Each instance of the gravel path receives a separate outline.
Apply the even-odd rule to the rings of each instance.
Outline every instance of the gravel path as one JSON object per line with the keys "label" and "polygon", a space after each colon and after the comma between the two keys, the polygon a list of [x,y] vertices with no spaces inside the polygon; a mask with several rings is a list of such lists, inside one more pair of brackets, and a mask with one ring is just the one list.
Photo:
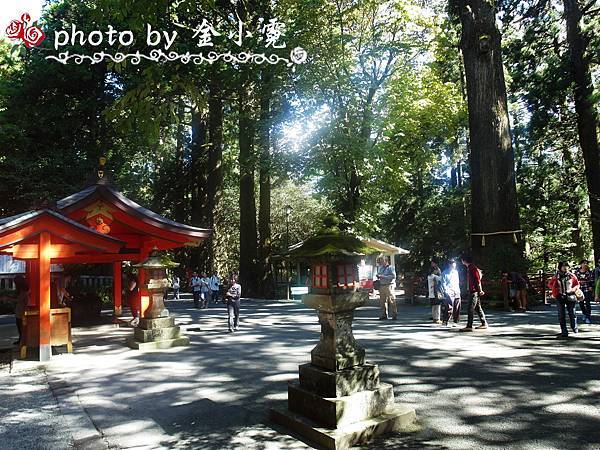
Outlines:
{"label": "gravel path", "polygon": [[0,449],[5,450],[21,450],[32,449],[65,450],[73,448],[71,435],[64,428],[58,405],[48,385],[47,378],[43,369],[17,370],[9,374],[4,370],[0,371]]}

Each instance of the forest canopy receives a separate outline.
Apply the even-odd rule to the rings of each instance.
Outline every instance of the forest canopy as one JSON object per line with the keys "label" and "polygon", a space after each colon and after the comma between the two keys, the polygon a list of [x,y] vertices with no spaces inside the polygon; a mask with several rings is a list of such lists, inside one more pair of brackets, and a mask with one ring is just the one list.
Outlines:
{"label": "forest canopy", "polygon": [[[83,189],[100,156],[106,156],[118,188],[136,201],[176,221],[214,229],[214,237],[198,250],[183,250],[175,256],[190,266],[227,273],[237,269],[249,289],[267,296],[273,288],[272,259],[316,231],[327,214],[336,213],[348,229],[392,243],[412,252],[397,263],[406,271],[420,271],[431,257],[444,258],[471,251],[492,273],[508,263],[520,270],[550,270],[557,260],[600,257],[600,162],[597,113],[600,46],[600,7],[592,0],[461,1],[377,0],[180,1],[152,0],[48,0],[38,23],[47,39],[31,48],[5,36],[0,41],[0,216],[15,214]],[[94,30],[131,30],[132,35],[145,37],[150,29],[164,33],[156,47],[182,54],[201,51],[271,53],[287,59],[294,48],[306,51],[306,61],[293,65],[218,61],[202,64],[140,60],[59,63],[45,57],[65,51],[85,55],[122,51],[148,53],[155,48],[142,38],[130,46],[126,35],[103,36],[97,46],[88,44]],[[210,48],[200,46],[202,23],[212,25]],[[70,33],[79,29],[88,41],[77,40]],[[274,36],[268,24],[280,26]]]}

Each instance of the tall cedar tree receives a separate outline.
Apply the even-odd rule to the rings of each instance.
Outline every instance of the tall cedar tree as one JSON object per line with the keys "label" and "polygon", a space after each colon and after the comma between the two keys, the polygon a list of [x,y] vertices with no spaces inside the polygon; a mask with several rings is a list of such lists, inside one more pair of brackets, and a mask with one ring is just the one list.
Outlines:
{"label": "tall cedar tree", "polygon": [[[460,18],[462,29],[460,46],[464,59],[469,117],[471,185],[472,206],[471,217],[472,233],[494,233],[519,230],[519,219],[515,178],[514,158],[507,105],[507,99],[501,51],[501,35],[496,24],[496,3],[488,0],[451,0],[451,5]],[[480,236],[472,236],[471,243],[474,258],[483,266],[494,271],[502,265],[521,266],[523,259],[522,246],[513,244],[513,233],[489,234],[485,239],[485,244]]]}
{"label": "tall cedar tree", "polygon": [[271,170],[270,138],[271,118],[272,82],[272,75],[269,67],[264,67],[261,72],[260,113],[258,142],[260,149],[259,194],[259,212],[258,216],[259,238],[259,277],[259,286],[261,297],[272,297],[274,288],[271,266]]}
{"label": "tall cedar tree", "polygon": [[255,121],[252,115],[252,106],[250,94],[251,90],[247,77],[243,76],[244,80],[240,84],[238,91],[238,106],[239,110],[238,125],[239,158],[240,178],[240,194],[239,198],[240,216],[240,255],[239,270],[240,280],[246,296],[251,296],[256,293],[257,228],[256,219],[255,186],[255,159],[254,155]]}
{"label": "tall cedar tree", "polygon": [[591,221],[595,259],[600,258],[600,152],[597,131],[598,117],[593,101],[593,89],[589,58],[586,52],[590,38],[582,32],[581,24],[583,13],[577,0],[564,0],[564,9],[566,21],[571,73],[574,89],[575,107],[577,115],[577,122],[579,141],[585,164],[585,170],[588,190],[591,215]]}
{"label": "tall cedar tree", "polygon": [[[217,66],[213,66],[210,73],[209,86],[208,113],[208,131],[209,141],[207,145],[208,151],[207,184],[207,206],[205,215],[207,228],[215,230],[215,211],[221,199],[221,195],[223,187],[223,130],[224,110],[223,91],[220,81],[220,73]],[[216,270],[215,260],[215,239],[210,239],[206,244],[207,267],[212,271]]]}

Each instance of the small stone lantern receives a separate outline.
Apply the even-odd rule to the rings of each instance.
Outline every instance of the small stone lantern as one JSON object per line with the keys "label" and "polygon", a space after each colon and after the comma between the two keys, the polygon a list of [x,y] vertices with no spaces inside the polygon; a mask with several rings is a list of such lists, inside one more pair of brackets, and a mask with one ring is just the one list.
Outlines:
{"label": "small stone lantern", "polygon": [[309,293],[303,296],[303,304],[317,310],[321,328],[320,341],[311,352],[311,362],[299,366],[299,381],[288,384],[288,410],[271,410],[271,418],[307,439],[328,449],[343,449],[365,442],[382,433],[401,430],[412,425],[416,418],[414,409],[394,404],[393,385],[380,383],[378,366],[365,361],[365,351],[355,340],[352,330],[352,323],[355,309],[367,302],[368,292],[360,288],[358,277],[358,263],[363,256],[378,251],[368,247],[354,235],[339,230],[337,220],[329,216],[320,232],[292,251],[291,257],[309,262],[311,266],[312,281]]}
{"label": "small stone lantern", "polygon": [[155,247],[146,260],[139,264],[132,266],[138,269],[140,274],[139,278],[142,303],[141,313],[143,318],[155,318],[168,316],[168,310],[165,309],[164,302],[164,295],[169,286],[169,281],[167,277],[167,268],[177,267],[179,264],[163,258]]}
{"label": "small stone lantern", "polygon": [[147,349],[166,348],[189,345],[189,338],[181,335],[179,326],[175,326],[173,317],[169,317],[169,313],[164,304],[164,295],[169,286],[166,269],[180,265],[161,257],[156,247],[146,260],[139,264],[132,266],[139,269],[139,275],[141,302],[141,317],[138,325],[134,330],[134,335],[127,338],[127,343],[129,347],[137,349]]}

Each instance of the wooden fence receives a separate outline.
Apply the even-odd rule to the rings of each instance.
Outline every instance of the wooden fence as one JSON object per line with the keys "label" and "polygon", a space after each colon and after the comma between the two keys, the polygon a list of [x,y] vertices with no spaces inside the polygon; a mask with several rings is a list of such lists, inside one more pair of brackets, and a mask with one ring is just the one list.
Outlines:
{"label": "wooden fence", "polygon": [[[550,291],[548,288],[548,283],[554,273],[544,273],[540,272],[527,275],[528,285],[527,289],[529,296],[534,296],[538,299],[546,303],[550,297]],[[497,278],[489,279],[484,276],[482,280],[482,286],[485,293],[484,300],[488,300],[493,299],[498,300],[502,300],[508,295],[507,282],[505,279]],[[400,284],[401,286],[408,287],[405,291],[407,297],[411,298],[415,296],[428,296],[427,278],[416,276],[414,277],[406,277]],[[466,292],[465,282],[461,278],[461,291]]]}

